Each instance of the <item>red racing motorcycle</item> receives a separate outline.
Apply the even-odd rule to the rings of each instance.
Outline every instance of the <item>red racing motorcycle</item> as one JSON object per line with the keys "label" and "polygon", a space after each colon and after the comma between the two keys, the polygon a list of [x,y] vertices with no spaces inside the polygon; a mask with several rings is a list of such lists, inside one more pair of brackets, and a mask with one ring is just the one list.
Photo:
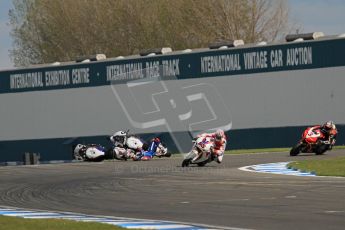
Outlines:
{"label": "red racing motorcycle", "polygon": [[320,155],[324,153],[328,150],[332,148],[332,145],[331,140],[323,140],[325,139],[325,135],[321,132],[320,128],[309,127],[303,132],[302,137],[298,144],[292,148],[290,152],[290,156],[296,156],[300,153],[315,153],[316,155]]}

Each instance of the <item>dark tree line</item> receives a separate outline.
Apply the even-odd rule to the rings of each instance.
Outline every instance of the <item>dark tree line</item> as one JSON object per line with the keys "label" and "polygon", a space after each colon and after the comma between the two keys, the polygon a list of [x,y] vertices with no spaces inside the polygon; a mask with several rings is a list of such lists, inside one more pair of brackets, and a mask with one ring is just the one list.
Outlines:
{"label": "dark tree line", "polygon": [[26,66],[32,64],[74,60],[76,57],[98,53],[105,53],[108,57],[123,56],[139,53],[140,50],[157,47],[171,47],[175,50],[205,47],[211,42],[218,40],[242,39],[247,43],[262,41],[273,41],[278,39],[289,30],[287,3],[283,0],[165,0],[12,0],[14,7],[9,13],[14,45],[11,53],[16,66]]}

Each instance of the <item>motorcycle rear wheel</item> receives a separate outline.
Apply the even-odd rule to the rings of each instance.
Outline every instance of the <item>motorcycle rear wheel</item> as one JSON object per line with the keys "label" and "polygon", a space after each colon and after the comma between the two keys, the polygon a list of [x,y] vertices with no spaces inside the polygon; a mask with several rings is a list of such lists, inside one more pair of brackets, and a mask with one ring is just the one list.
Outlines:
{"label": "motorcycle rear wheel", "polygon": [[315,150],[315,154],[317,155],[321,155],[325,153],[329,148],[329,146],[325,145],[322,145],[318,146]]}
{"label": "motorcycle rear wheel", "polygon": [[207,161],[205,161],[203,162],[197,163],[198,166],[201,167],[205,166],[207,163]]}

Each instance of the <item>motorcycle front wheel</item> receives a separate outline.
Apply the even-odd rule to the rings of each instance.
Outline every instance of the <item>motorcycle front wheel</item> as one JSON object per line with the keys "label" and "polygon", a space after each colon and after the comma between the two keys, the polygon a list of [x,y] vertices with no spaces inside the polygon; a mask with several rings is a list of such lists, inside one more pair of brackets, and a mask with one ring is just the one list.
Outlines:
{"label": "motorcycle front wheel", "polygon": [[297,156],[301,151],[303,147],[303,143],[298,143],[297,145],[293,147],[290,151],[290,156]]}
{"label": "motorcycle front wheel", "polygon": [[182,163],[182,167],[188,167],[191,161],[191,159],[184,159]]}

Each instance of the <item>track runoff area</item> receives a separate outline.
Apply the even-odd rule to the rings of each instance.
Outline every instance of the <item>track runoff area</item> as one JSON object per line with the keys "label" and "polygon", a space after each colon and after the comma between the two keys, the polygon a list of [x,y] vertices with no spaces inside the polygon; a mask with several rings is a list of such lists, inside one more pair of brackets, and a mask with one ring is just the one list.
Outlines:
{"label": "track runoff area", "polygon": [[319,156],[305,154],[291,158],[287,152],[226,155],[222,164],[212,163],[202,167],[181,167],[182,156],[142,162],[126,161],[128,162],[111,161],[96,163],[51,164],[28,166],[14,166],[0,167],[0,196],[1,214],[29,218],[69,218],[77,220],[106,222],[127,228],[156,229],[287,229],[295,228],[310,229],[343,229],[345,222],[345,204],[343,200],[345,184],[345,178],[332,178],[312,176],[295,176],[267,173],[257,173],[239,170],[239,168],[249,166],[250,171],[260,164],[265,169],[267,164],[307,159],[329,159],[344,155],[345,150],[335,150]]}

